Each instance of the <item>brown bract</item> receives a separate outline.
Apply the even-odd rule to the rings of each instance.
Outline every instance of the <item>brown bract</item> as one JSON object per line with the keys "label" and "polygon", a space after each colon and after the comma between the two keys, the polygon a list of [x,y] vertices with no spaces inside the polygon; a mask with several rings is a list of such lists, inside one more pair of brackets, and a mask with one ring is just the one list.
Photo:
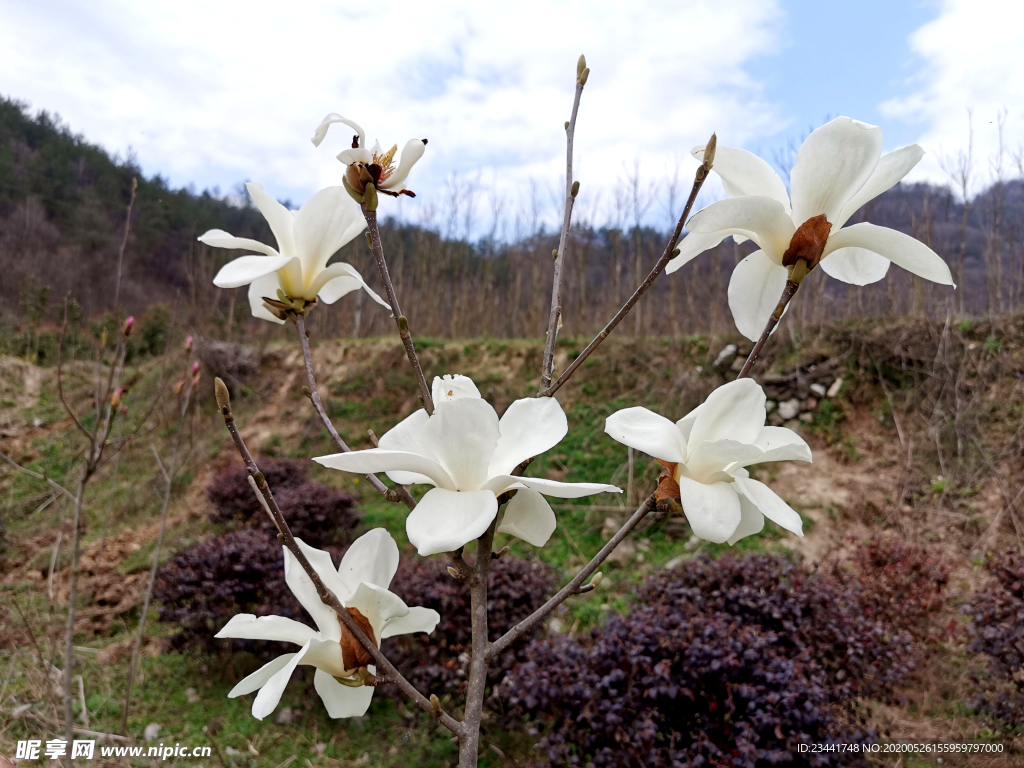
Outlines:
{"label": "brown bract", "polygon": [[416,197],[414,193],[408,190],[392,191],[382,187],[396,170],[394,159],[397,149],[397,145],[393,145],[386,153],[373,155],[371,164],[354,163],[348,166],[345,177],[345,183],[359,194],[363,194],[367,184],[373,184],[378,192],[395,197],[403,194],[412,197]]}
{"label": "brown bract", "polygon": [[806,261],[808,270],[813,269],[820,260],[832,226],[823,214],[811,218],[806,221],[796,230],[784,255],[782,262],[783,266],[792,266],[802,259]]}
{"label": "brown bract", "polygon": [[658,479],[658,484],[655,493],[655,500],[657,505],[661,506],[662,502],[669,501],[674,501],[678,502],[680,499],[680,489],[678,483],[675,479],[675,475],[676,463],[665,462],[659,459],[657,461],[668,471],[661,474]]}
{"label": "brown bract", "polygon": [[[357,639],[343,627],[340,643],[342,650],[344,667],[348,670],[356,669],[373,663],[373,658]],[[357,608],[346,608],[348,613],[372,642],[377,643],[371,624]]]}

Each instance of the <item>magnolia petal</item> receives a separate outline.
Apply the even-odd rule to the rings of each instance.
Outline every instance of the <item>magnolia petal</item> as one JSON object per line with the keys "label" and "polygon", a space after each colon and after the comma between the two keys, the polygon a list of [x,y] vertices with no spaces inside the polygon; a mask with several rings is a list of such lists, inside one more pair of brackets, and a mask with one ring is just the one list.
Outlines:
{"label": "magnolia petal", "polygon": [[497,528],[498,532],[514,536],[534,546],[541,547],[545,545],[556,528],[556,517],[549,504],[539,492],[529,488],[522,488],[517,491],[506,507],[502,522]]}
{"label": "magnolia petal", "polygon": [[657,459],[672,463],[684,462],[686,455],[686,440],[675,424],[668,419],[643,407],[636,406],[617,411],[606,419],[604,431],[614,440]]}
{"label": "magnolia petal", "polygon": [[440,616],[435,610],[417,606],[409,607],[407,615],[393,618],[386,622],[381,634],[381,640],[394,636],[417,633],[425,633],[429,634],[433,632],[440,620]]}
{"label": "magnolia petal", "polygon": [[[286,584],[306,611],[314,620],[322,637],[337,641],[340,637],[340,628],[337,617],[332,608],[324,604],[319,597],[318,590],[290,550],[283,546]],[[343,602],[348,596],[343,584],[337,574],[329,554],[311,547],[300,540],[296,540],[303,553],[328,588],[335,592]]]}
{"label": "magnolia petal", "polygon": [[794,533],[802,538],[802,521],[799,515],[765,484],[753,479],[737,477],[734,482],[738,491],[755,505],[765,517],[771,520],[781,527]]}
{"label": "magnolia petal", "polygon": [[393,191],[398,191],[405,188],[405,182],[412,168],[425,152],[425,142],[418,139],[410,139],[403,148],[398,166],[387,180],[381,185],[381,189],[385,189]]}
{"label": "magnolia petal", "polygon": [[[434,460],[434,456],[429,439],[424,434],[424,428],[429,418],[427,412],[423,409],[418,409],[382,436],[378,442],[379,448],[394,451],[402,451],[416,454]],[[393,482],[406,485],[421,484],[434,484],[428,476],[411,472],[395,471],[387,471],[387,475]]]}
{"label": "magnolia petal", "polygon": [[884,227],[877,226],[869,223],[858,223],[842,229],[828,238],[825,255],[842,248],[854,247],[869,250],[887,259],[906,270],[923,278],[936,283],[955,286],[948,266],[942,258],[927,246],[909,235]]}
{"label": "magnolia petal", "polygon": [[439,463],[416,453],[375,448],[323,456],[312,458],[316,462],[327,467],[355,473],[385,472],[398,471],[410,472],[425,476],[431,483],[439,487],[454,489],[455,485],[448,474]]}
{"label": "magnolia petal", "polygon": [[678,479],[683,510],[693,532],[698,538],[716,543],[724,543],[735,532],[741,520],[741,511],[739,498],[731,483],[719,482],[708,484],[701,483],[681,475]]}
{"label": "magnolia petal", "polygon": [[739,495],[741,514],[741,518],[740,523],[735,532],[727,539],[727,543],[731,546],[741,539],[761,532],[764,527],[764,516],[756,506],[751,501],[741,494]]}
{"label": "magnolia petal", "polygon": [[924,155],[924,150],[918,145],[914,144],[882,155],[870,176],[861,188],[847,201],[834,225],[835,230],[843,226],[855,212],[868,202],[891,188],[902,179],[917,165]]}
{"label": "magnolia petal", "polygon": [[766,398],[761,386],[751,379],[745,378],[729,382],[715,389],[700,407],[689,436],[689,457],[696,454],[695,449],[706,441],[728,440],[752,445],[761,433],[766,419]]}
{"label": "magnolia petal", "polygon": [[289,681],[295,669],[313,641],[311,640],[297,653],[292,655],[290,659],[263,684],[253,703],[252,714],[257,720],[262,720],[268,715],[272,713],[278,704]]}
{"label": "magnolia petal", "polygon": [[717,246],[725,237],[729,236],[729,232],[725,231],[700,234],[690,231],[678,244],[679,253],[666,264],[665,273],[671,274],[702,253]]}
{"label": "magnolia petal", "polygon": [[432,398],[435,403],[445,400],[452,400],[464,397],[481,398],[480,393],[474,382],[468,377],[457,374],[447,374],[440,377],[434,377],[432,384]]}
{"label": "magnolia petal", "polygon": [[246,187],[253,201],[267,221],[276,240],[279,252],[283,255],[292,256],[297,256],[294,235],[295,218],[289,210],[271,196],[265,192],[261,184],[253,182],[247,182]]}
{"label": "magnolia petal", "polygon": [[345,606],[356,608],[369,622],[373,630],[374,638],[379,646],[383,630],[387,623],[393,619],[408,615],[409,609],[402,599],[385,588],[362,581],[358,586],[354,594]]}
{"label": "magnolia petal", "polygon": [[499,421],[499,437],[489,462],[488,475],[510,474],[519,464],[552,448],[564,438],[568,431],[567,419],[560,405],[554,397],[534,397],[517,400],[510,404]]}
{"label": "magnolia petal", "polygon": [[686,474],[693,479],[703,482],[727,481],[730,477],[724,474],[733,466],[744,466],[758,460],[763,454],[762,450],[754,445],[730,439],[719,439],[700,443],[693,446],[685,463]]}
{"label": "magnolia petal", "polygon": [[337,159],[346,166],[356,163],[367,165],[372,163],[373,159],[371,151],[363,148],[344,149],[337,155]]}
{"label": "magnolia petal", "polygon": [[525,486],[548,496],[559,498],[574,499],[601,493],[622,493],[621,489],[613,485],[597,483],[569,483],[540,478],[528,477],[518,477],[513,479]]}
{"label": "magnolia petal", "polygon": [[278,273],[274,272],[255,280],[249,285],[248,298],[252,315],[259,319],[267,320],[279,324],[284,324],[285,320],[280,319],[268,309],[264,299],[266,298],[277,299],[277,290],[283,290]]}
{"label": "magnolia petal", "polygon": [[[720,177],[726,194],[730,197],[755,196],[767,196],[780,202],[788,214],[790,207],[790,200],[784,183],[777,173],[765,160],[746,150],[732,147],[718,146],[716,150],[712,168]],[[698,146],[692,150],[693,157],[703,162],[705,146]]]}
{"label": "magnolia petal", "polygon": [[777,306],[788,279],[788,271],[770,258],[762,251],[758,250],[750,254],[738,263],[732,274],[728,288],[728,302],[737,328],[744,336],[753,341],[759,339],[769,319]]}
{"label": "magnolia petal", "polygon": [[346,125],[355,130],[358,137],[358,143],[361,148],[365,142],[365,132],[358,124],[336,113],[329,113],[321,122],[316,129],[311,142],[317,147],[321,144],[327,133],[329,128],[332,124],[341,123]]}
{"label": "magnolia petal", "polygon": [[359,717],[365,714],[372,699],[374,687],[370,686],[351,687],[339,683],[335,677],[317,668],[314,677],[314,686],[322,701],[330,717],[336,719],[352,717]]}
{"label": "magnolia petal", "polygon": [[754,463],[762,463],[785,460],[812,461],[811,450],[806,442],[794,431],[784,427],[764,426],[754,444],[764,452]]}
{"label": "magnolia petal", "polygon": [[876,282],[886,277],[891,261],[871,251],[861,248],[842,248],[832,252],[820,261],[819,265],[823,271],[831,277],[846,283],[861,286]]}
{"label": "magnolia petal", "polygon": [[812,132],[800,148],[790,174],[790,187],[793,221],[800,225],[815,215],[825,214],[828,221],[837,227],[842,209],[864,185],[878,164],[882,149],[882,131],[877,127],[845,117],[839,117]]}
{"label": "magnolia petal", "polygon": [[457,399],[437,402],[433,413],[425,426],[423,434],[430,443],[431,450],[454,484],[454,488],[466,491],[478,491],[488,479],[488,466],[499,437],[499,420],[492,406],[481,398],[464,397]]}
{"label": "magnolia petal", "polygon": [[386,589],[391,583],[399,564],[399,552],[397,544],[385,528],[376,528],[364,534],[354,541],[342,558],[338,573],[349,594],[353,594],[361,582],[367,582]]}
{"label": "magnolia petal", "polygon": [[215,286],[222,288],[234,288],[249,284],[258,279],[287,266],[294,259],[284,256],[261,256],[251,255],[240,257],[224,265],[215,276],[213,282]]}
{"label": "magnolia petal", "polygon": [[[359,206],[342,186],[326,187],[317,192],[303,204],[294,218],[295,255],[302,261],[304,282],[305,286],[311,286],[326,266],[330,258],[341,248],[360,234],[367,225]],[[304,298],[311,299],[316,296],[316,290]]]}
{"label": "magnolia petal", "polygon": [[688,228],[695,233],[709,234],[714,233],[739,234],[752,240],[779,265],[795,232],[794,224],[782,203],[772,198],[763,196],[750,196],[722,200],[708,206],[693,216],[688,223]]}
{"label": "magnolia petal", "polygon": [[214,637],[219,638],[266,640],[290,642],[302,647],[317,633],[309,627],[297,621],[285,617],[275,616],[265,616],[257,618],[254,614],[239,614],[232,617],[229,621]]}
{"label": "magnolia petal", "polygon": [[197,239],[208,246],[229,249],[237,249],[252,250],[270,256],[279,256],[278,251],[267,245],[251,239],[235,237],[222,230],[215,229],[207,231]]}
{"label": "magnolia petal", "polygon": [[389,310],[391,305],[382,298],[367,285],[357,270],[349,264],[344,262],[335,262],[319,272],[312,284],[309,293],[328,304],[332,304],[338,299],[350,292],[357,289],[362,289],[377,303]]}
{"label": "magnolia petal", "polygon": [[232,688],[227,695],[228,698],[236,698],[240,696],[249,694],[261,688],[276,674],[291,662],[297,653],[289,653],[278,657],[264,665],[254,672],[243,679]]}
{"label": "magnolia petal", "polygon": [[435,487],[425,494],[407,518],[407,532],[409,540],[417,549],[421,556],[453,551],[482,536],[497,514],[497,497],[490,491],[459,492]]}

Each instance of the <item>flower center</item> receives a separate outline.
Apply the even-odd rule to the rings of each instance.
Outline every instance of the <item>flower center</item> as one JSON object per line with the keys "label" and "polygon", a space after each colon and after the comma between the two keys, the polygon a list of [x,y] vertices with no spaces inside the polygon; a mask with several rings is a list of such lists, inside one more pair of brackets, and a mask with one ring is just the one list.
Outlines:
{"label": "flower center", "polygon": [[800,259],[806,261],[808,270],[812,269],[819,263],[832,226],[823,213],[805,221],[795,232],[786,251],[783,256],[782,265],[787,267],[796,265]]}

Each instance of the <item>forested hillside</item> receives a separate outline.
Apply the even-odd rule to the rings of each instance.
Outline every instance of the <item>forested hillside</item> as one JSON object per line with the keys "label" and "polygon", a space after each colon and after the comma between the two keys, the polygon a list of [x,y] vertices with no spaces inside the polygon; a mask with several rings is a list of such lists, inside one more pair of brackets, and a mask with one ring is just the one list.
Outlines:
{"label": "forested hillside", "polygon": [[[137,315],[156,302],[171,307],[179,320],[211,336],[274,330],[251,322],[243,291],[214,290],[209,280],[231,253],[202,247],[194,237],[212,226],[272,243],[268,227],[256,209],[236,205],[211,193],[171,188],[159,175],[145,179],[132,158],[112,157],[45,111],[33,117],[20,102],[0,98],[0,269],[6,297],[0,315],[8,339],[57,322],[64,295],[70,292],[88,319],[108,309],[132,179],[138,177],[139,186],[125,258],[123,305]],[[854,218],[900,229],[932,245],[950,264],[961,287],[955,294],[943,287],[924,283],[894,268],[887,279],[866,289],[854,289],[815,273],[793,309],[794,325],[852,316],[997,313],[1019,307],[1024,296],[1024,184],[1008,175],[963,206],[948,188],[902,184],[871,203]],[[419,226],[387,223],[382,234],[405,310],[422,334],[453,337],[467,336],[526,337],[539,335],[546,316],[554,234],[521,218],[509,229],[523,233],[514,243],[485,238],[472,243]],[[615,204],[600,227],[583,223],[573,229],[564,286],[565,321],[568,333],[591,333],[602,325],[660,255],[665,235],[645,225],[639,208],[667,199],[665,187],[635,179],[615,191]],[[650,296],[622,329],[627,334],[679,335],[730,328],[724,297],[731,267],[752,248],[728,241],[684,270],[657,282]],[[355,296],[314,317],[320,334],[373,335],[386,331],[388,318]],[[454,221],[471,209],[464,196],[486,197],[486,191],[464,189],[439,202],[419,199],[413,205],[437,205],[441,221]],[[357,238],[341,255],[359,267],[373,285],[377,279],[363,241]],[[480,212],[487,207],[481,198],[473,203]],[[450,234],[460,228],[437,226]]]}

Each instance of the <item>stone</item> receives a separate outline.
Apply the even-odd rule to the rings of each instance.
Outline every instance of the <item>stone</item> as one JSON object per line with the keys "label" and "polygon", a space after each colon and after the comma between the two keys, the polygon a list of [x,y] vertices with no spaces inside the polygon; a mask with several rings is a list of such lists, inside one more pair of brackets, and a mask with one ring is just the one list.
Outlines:
{"label": "stone", "polygon": [[32,425],[36,428],[42,428],[47,424],[41,418],[35,417],[32,421]]}
{"label": "stone", "polygon": [[636,552],[636,546],[634,542],[628,538],[623,540],[607,558],[607,562],[620,566],[624,566],[634,559]]}
{"label": "stone", "polygon": [[805,423],[809,423],[813,422],[814,416],[812,412],[807,412],[801,413],[798,420]]}
{"label": "stone", "polygon": [[235,748],[227,745],[224,749],[225,754],[230,757],[237,757],[242,755],[241,751]]}
{"label": "stone", "polygon": [[277,711],[274,720],[276,724],[281,725],[291,724],[293,720],[293,715],[291,707],[283,707]]}
{"label": "stone", "polygon": [[745,358],[737,356],[730,367],[731,371],[737,372],[741,371],[745,363]]}
{"label": "stone", "polygon": [[713,364],[716,368],[720,366],[737,354],[737,346],[734,344],[728,344],[720,351]]}
{"label": "stone", "polygon": [[829,388],[826,393],[827,397],[832,398],[838,395],[843,383],[843,378],[837,378]]}
{"label": "stone", "polygon": [[190,687],[185,690],[186,700],[187,698],[187,703],[192,704],[198,703],[201,699],[196,690],[196,689]]}
{"label": "stone", "polygon": [[767,400],[765,404],[766,413],[771,414],[779,405],[773,400]]}
{"label": "stone", "polygon": [[149,723],[144,730],[144,739],[148,742],[156,740],[160,736],[161,725],[156,723]]}
{"label": "stone", "polygon": [[551,619],[548,623],[548,627],[552,632],[557,633],[561,633],[565,630],[564,624],[561,619],[556,617]]}
{"label": "stone", "polygon": [[810,397],[805,401],[803,409],[805,411],[812,411],[816,409],[818,405],[818,399],[814,397]]}
{"label": "stone", "polygon": [[672,558],[664,564],[664,569],[671,570],[676,568],[682,565],[690,559],[685,553]]}
{"label": "stone", "polygon": [[810,384],[810,389],[813,393],[819,397],[825,396],[827,391],[825,387],[821,384],[817,383]]}
{"label": "stone", "polygon": [[607,517],[604,521],[600,534],[603,541],[609,541],[621,527],[621,524],[613,518]]}
{"label": "stone", "polygon": [[696,551],[700,546],[703,541],[694,534],[687,542],[684,548],[687,552],[691,552]]}
{"label": "stone", "polygon": [[768,414],[767,421],[768,425],[773,426],[780,426],[783,424],[784,420],[777,410]]}
{"label": "stone", "polygon": [[783,421],[787,421],[795,418],[800,412],[800,400],[793,398],[779,403],[778,412]]}

